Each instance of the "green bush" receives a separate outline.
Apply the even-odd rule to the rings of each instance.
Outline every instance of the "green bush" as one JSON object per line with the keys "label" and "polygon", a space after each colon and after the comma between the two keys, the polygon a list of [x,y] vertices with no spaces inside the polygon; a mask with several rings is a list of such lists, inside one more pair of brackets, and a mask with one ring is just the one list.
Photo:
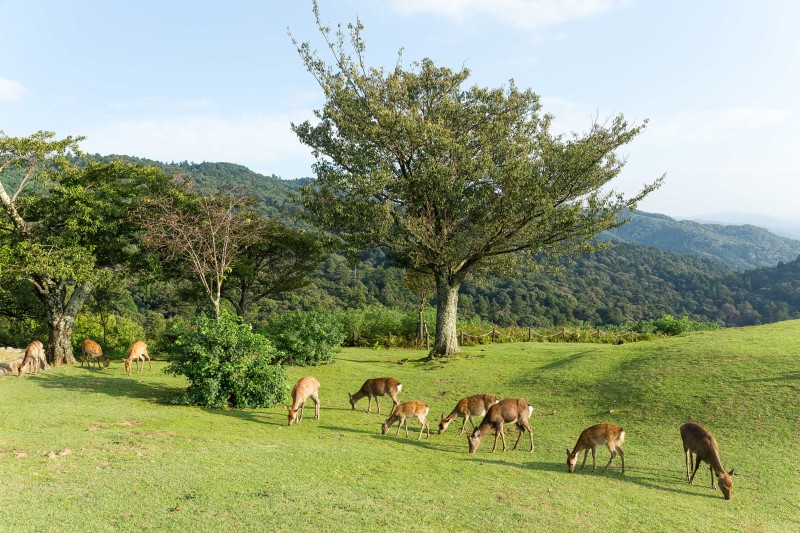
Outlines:
{"label": "green bush", "polygon": [[279,355],[268,339],[252,331],[252,327],[234,316],[223,314],[218,321],[203,315],[196,318],[193,329],[177,330],[179,336],[175,343],[173,354],[165,372],[175,375],[184,375],[191,383],[180,399],[181,403],[211,407],[240,408],[270,407],[283,402],[287,379],[284,369],[273,362]]}
{"label": "green bush", "polygon": [[292,311],[278,316],[269,323],[264,330],[264,334],[269,338],[277,349],[293,364],[301,366],[309,366],[324,363],[329,363],[335,360],[334,354],[340,346],[345,336],[342,324],[338,319],[329,313],[322,311]]}
{"label": "green bush", "polygon": [[712,330],[719,329],[719,325],[715,323],[695,321],[685,317],[677,318],[668,314],[666,314],[654,320],[640,321],[633,327],[634,331],[641,333],[660,333],[665,335],[674,336],[686,332],[695,331]]}

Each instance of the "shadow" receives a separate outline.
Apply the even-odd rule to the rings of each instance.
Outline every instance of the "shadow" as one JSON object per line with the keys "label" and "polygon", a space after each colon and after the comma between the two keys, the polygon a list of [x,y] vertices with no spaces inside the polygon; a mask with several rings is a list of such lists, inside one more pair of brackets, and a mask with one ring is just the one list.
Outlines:
{"label": "shadow", "polygon": [[741,380],[740,381],[744,383],[766,382],[789,381],[796,381],[800,382],[800,372],[784,372],[776,376],[771,377]]}
{"label": "shadow", "polygon": [[[337,426],[324,425],[320,424],[320,429],[324,429],[328,430],[344,432],[349,433],[354,433],[364,435],[369,435],[374,433],[371,431],[353,428]],[[378,433],[380,431],[378,428]]]}
{"label": "shadow", "polygon": [[[503,466],[508,466],[526,470],[531,470],[547,472],[562,472],[567,473],[567,469],[566,464],[555,463],[551,462],[536,461],[519,463],[508,462],[497,459],[485,459],[485,455],[497,456],[490,453],[486,454],[470,454],[462,460],[476,461],[492,465]],[[532,452],[520,452],[520,450],[512,451],[510,450],[506,452],[496,452],[499,453],[526,453],[530,454]]]}
{"label": "shadow", "polygon": [[156,383],[149,383],[142,381],[135,376],[118,376],[108,375],[107,371],[94,371],[84,368],[82,374],[74,374],[70,375],[46,373],[41,373],[35,377],[35,383],[45,388],[58,388],[88,394],[105,394],[112,397],[126,397],[140,399],[161,404],[169,404],[185,389],[178,387]]}
{"label": "shadow", "polygon": [[596,351],[595,349],[590,349],[582,352],[578,352],[572,355],[563,358],[543,366],[537,368],[536,371],[557,369],[566,366],[570,365],[581,359],[590,355]]}

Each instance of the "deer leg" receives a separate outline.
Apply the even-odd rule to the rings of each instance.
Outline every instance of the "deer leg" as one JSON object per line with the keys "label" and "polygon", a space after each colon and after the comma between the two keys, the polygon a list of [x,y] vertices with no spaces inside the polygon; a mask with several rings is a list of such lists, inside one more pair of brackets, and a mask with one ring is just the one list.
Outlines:
{"label": "deer leg", "polygon": [[713,470],[713,467],[709,466],[710,467],[711,481],[711,486],[712,490],[715,490],[716,489],[715,480],[715,474]]}
{"label": "deer leg", "polygon": [[304,407],[306,400],[305,400],[301,403],[300,408],[300,412],[298,420],[298,422],[302,421],[303,414],[304,410]]}
{"label": "deer leg", "polygon": [[497,442],[499,431],[496,427],[495,429],[495,436],[494,443],[492,451],[492,453],[495,453],[496,449]]}
{"label": "deer leg", "polygon": [[[370,396],[368,396],[368,411],[366,412],[370,413],[371,411],[371,405],[372,397]],[[379,413],[381,412],[379,411],[378,411]],[[376,401],[377,403],[377,398]]]}
{"label": "deer leg", "polygon": [[399,436],[399,432],[402,426],[403,421],[400,419],[398,419],[398,427],[396,433],[396,437]]}
{"label": "deer leg", "polygon": [[146,355],[148,361],[149,367],[149,369],[153,369],[152,368],[151,360],[148,354],[147,357]]}
{"label": "deer leg", "polygon": [[612,449],[613,448],[609,445],[608,444],[608,448],[611,455],[610,459],[606,466],[603,472],[607,472],[608,469],[616,455],[616,451]]}
{"label": "deer leg", "polygon": [[591,450],[593,459],[593,472],[597,471],[596,470],[596,446],[592,446]]}
{"label": "deer leg", "polygon": [[404,420],[405,426],[405,435],[407,439],[408,437],[408,421],[410,417],[408,417]]}
{"label": "deer leg", "polygon": [[[468,420],[469,421],[471,421],[470,416],[469,414],[465,415],[465,418],[459,434],[462,435],[464,432],[466,428]],[[474,423],[473,426],[474,428]]]}
{"label": "deer leg", "polygon": [[691,453],[688,449],[684,448],[685,463],[686,469],[686,481],[689,482],[690,480],[690,472],[691,468],[690,464],[691,460]]}
{"label": "deer leg", "polygon": [[380,414],[379,398],[378,396],[375,396],[375,398],[377,409],[378,414]]}
{"label": "deer leg", "polygon": [[621,458],[622,466],[622,475],[626,474],[625,473],[625,466],[624,453],[621,447],[617,448],[617,452],[618,451]]}
{"label": "deer leg", "polygon": [[503,446],[503,452],[507,451],[507,447],[504,432],[504,424],[501,423],[499,426],[499,430]]}
{"label": "deer leg", "polygon": [[589,449],[590,448],[586,448],[584,451],[584,459],[581,466],[581,470],[584,469],[585,464],[588,457]]}
{"label": "deer leg", "polygon": [[512,450],[516,450],[520,441],[525,430],[522,426],[518,425],[518,427],[519,433],[518,438]]}
{"label": "deer leg", "polygon": [[[419,419],[422,425],[421,426],[420,432],[417,440],[421,440],[421,437],[424,430],[427,424],[427,422],[425,418],[424,417],[420,417]],[[428,437],[429,439],[429,435],[428,433]]]}
{"label": "deer leg", "polygon": [[697,457],[696,455],[694,463],[694,468],[691,476],[689,480],[689,484],[693,484],[693,480],[697,471],[699,468],[701,461],[698,455]]}
{"label": "deer leg", "polygon": [[399,404],[400,403],[397,398],[395,394],[391,395],[391,398],[393,402],[392,412],[394,412],[394,410]]}
{"label": "deer leg", "polygon": [[427,418],[425,418],[424,421],[426,429],[426,439],[429,439],[430,437],[430,428],[429,423],[427,420]]}
{"label": "deer leg", "polygon": [[312,398],[315,404],[315,419],[319,420],[320,418],[320,404],[319,400],[318,395],[313,395]]}

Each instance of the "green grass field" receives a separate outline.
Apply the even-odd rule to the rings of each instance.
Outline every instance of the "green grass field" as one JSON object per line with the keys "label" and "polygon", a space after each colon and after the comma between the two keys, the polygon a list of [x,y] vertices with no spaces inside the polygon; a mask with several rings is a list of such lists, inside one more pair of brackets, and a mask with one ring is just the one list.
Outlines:
{"label": "green grass field", "polygon": [[[423,363],[421,351],[345,349],[335,364],[317,368],[289,368],[292,381],[309,372],[321,380],[322,420],[314,421],[311,401],[301,424],[288,428],[285,410],[220,411],[169,405],[165,401],[185,384],[161,372],[164,362],[129,378],[118,361],[105,370],[61,366],[39,376],[0,378],[0,497],[0,531],[101,531],[116,530],[231,531],[503,531],[721,531],[800,531],[800,321],[758,327],[716,331],[619,346],[521,343],[473,347],[448,361]],[[458,435],[459,420],[444,434],[417,441],[418,422],[410,423],[411,438],[379,435],[392,401],[384,398],[381,415],[366,413],[366,398],[352,411],[346,393],[355,392],[366,377],[395,376],[404,383],[400,400],[420,399],[431,405],[431,427],[463,396],[483,392],[525,398],[531,405],[536,451],[490,452],[492,439],[485,440],[476,455],[468,455],[466,437]],[[711,490],[708,468],[703,464],[692,487],[686,483],[679,425],[691,420],[707,426],[719,442],[723,466],[737,470],[731,502]],[[571,448],[582,429],[603,420],[625,427],[626,476],[621,476],[618,458],[606,475],[588,469],[567,474],[565,448]],[[608,461],[608,450],[598,449],[599,467]],[[512,444],[517,429],[506,429]]]}

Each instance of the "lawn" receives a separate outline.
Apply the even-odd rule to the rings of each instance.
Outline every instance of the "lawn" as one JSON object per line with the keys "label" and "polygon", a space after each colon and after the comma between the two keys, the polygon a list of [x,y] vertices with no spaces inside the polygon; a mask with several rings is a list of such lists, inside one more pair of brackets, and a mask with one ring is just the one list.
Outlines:
{"label": "lawn", "polygon": [[[695,333],[673,338],[619,345],[515,343],[472,347],[442,362],[419,362],[423,351],[344,349],[332,366],[288,369],[292,380],[311,373],[321,381],[322,420],[314,421],[312,401],[301,424],[288,428],[285,409],[222,411],[170,405],[168,401],[185,383],[162,372],[163,361],[129,378],[118,360],[105,370],[60,366],[38,376],[0,377],[0,467],[2,471],[0,529],[11,531],[94,531],[161,530],[184,531],[502,531],[675,531],[767,531],[800,530],[800,469],[797,450],[800,434],[800,320],[764,326]],[[381,402],[383,414],[366,414],[366,398],[352,411],[347,398],[368,377],[395,376],[403,382],[400,400],[421,399],[429,404],[432,429],[462,396],[484,392],[525,398],[533,407],[535,453],[518,450],[490,454],[492,438],[485,439],[476,455],[467,454],[467,437],[458,435],[459,420],[444,434],[417,441],[418,421],[410,422],[411,437],[379,434],[392,403],[387,397]],[[581,430],[603,420],[625,427],[626,476],[621,476],[619,458],[606,474],[585,470],[567,474],[565,448],[573,446]],[[736,468],[732,501],[711,490],[708,468],[703,464],[692,487],[687,484],[678,426],[689,420],[703,424],[717,437],[725,469]],[[598,466],[605,466],[609,451],[598,448]],[[517,429],[508,429],[513,445]]]}

